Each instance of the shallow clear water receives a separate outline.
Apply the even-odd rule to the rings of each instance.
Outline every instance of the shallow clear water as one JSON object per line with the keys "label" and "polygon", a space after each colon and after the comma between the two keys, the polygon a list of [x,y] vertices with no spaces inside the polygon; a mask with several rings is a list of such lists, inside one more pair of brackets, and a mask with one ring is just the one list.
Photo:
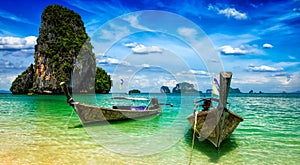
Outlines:
{"label": "shallow clear water", "polygon": [[[151,118],[105,124],[98,124],[82,127],[77,115],[72,113],[72,108],[66,104],[64,96],[43,96],[37,95],[33,96],[2,94],[0,98],[0,164],[130,164],[188,164],[192,154],[192,164],[297,164],[300,160],[300,95],[294,94],[263,94],[249,95],[245,94],[229,96],[228,100],[231,104],[230,109],[243,117],[244,119],[230,137],[222,143],[220,150],[216,150],[207,140],[202,142],[196,141],[192,151],[192,132],[186,118],[193,110],[193,95],[182,96],[178,95],[151,95],[159,98],[161,102],[173,103],[174,107],[163,106],[163,114]],[[97,95],[88,97],[84,96],[74,96],[76,100],[103,106],[110,106],[116,102],[111,102],[112,95]],[[145,94],[141,96],[150,96]]]}

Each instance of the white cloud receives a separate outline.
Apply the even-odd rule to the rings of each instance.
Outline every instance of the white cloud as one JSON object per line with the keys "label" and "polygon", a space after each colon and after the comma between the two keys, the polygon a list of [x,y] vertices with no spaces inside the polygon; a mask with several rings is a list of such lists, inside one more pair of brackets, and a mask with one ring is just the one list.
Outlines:
{"label": "white cloud", "polygon": [[1,68],[14,68],[15,67],[14,64],[6,60],[0,59]]}
{"label": "white cloud", "polygon": [[300,64],[300,62],[279,62],[274,65],[275,66],[287,68],[285,67],[294,67]]}
{"label": "white cloud", "polygon": [[96,54],[95,52],[96,58],[101,58],[105,56],[105,54],[100,52],[97,52]]}
{"label": "white cloud", "polygon": [[96,41],[99,40],[103,40],[116,41],[127,35],[131,34],[131,31],[125,26],[115,25],[117,24],[111,23],[107,23],[109,24],[105,24],[104,27],[101,28],[100,31],[96,32],[94,36],[95,36]]}
{"label": "white cloud", "polygon": [[128,17],[124,18],[125,21],[128,21],[131,26],[138,29],[146,31],[153,31],[153,30],[146,27],[140,24],[138,19],[138,15],[131,15],[133,14],[129,15]]}
{"label": "white cloud", "polygon": [[221,9],[217,6],[214,6],[210,4],[208,7],[208,10],[211,10],[216,12],[221,15],[225,15],[227,18],[231,18],[231,17],[239,20],[243,20],[248,18],[247,14],[245,13],[240,12],[238,11],[234,8],[229,8]]}
{"label": "white cloud", "polygon": [[144,75],[137,75],[139,76],[134,76],[131,80],[130,78],[129,88],[138,88],[136,87],[143,88],[147,88],[151,87],[153,83],[152,84],[150,79],[148,79],[150,78]]}
{"label": "white cloud", "polygon": [[224,44],[228,45],[228,44],[233,46],[236,47],[240,45],[241,45],[252,42],[256,40],[262,39],[257,36],[250,34],[231,35],[229,35],[221,33],[215,33],[210,35],[209,34],[209,38],[213,41],[213,43],[218,46],[226,45]]}
{"label": "white cloud", "polygon": [[281,23],[276,23],[278,24],[273,25],[275,24],[270,24],[274,26],[270,26],[269,28],[266,28],[259,32],[262,34],[271,33],[277,32],[282,30],[287,31],[288,30],[286,26],[285,28],[285,25]]}
{"label": "white cloud", "polygon": [[264,52],[258,49],[257,45],[242,45],[238,47],[233,47],[229,45],[224,45],[217,49],[222,53],[220,54],[227,55],[240,55],[257,54],[264,54]]}
{"label": "white cloud", "polygon": [[257,75],[248,75],[246,76],[241,76],[238,78],[232,79],[232,84],[245,85],[260,85],[265,84],[271,81],[270,80],[270,79],[263,76],[260,76],[259,80],[257,77]]}
{"label": "white cloud", "polygon": [[219,49],[222,54],[227,55],[244,55],[249,53],[248,51],[241,48],[234,48],[228,45],[225,45],[219,48]]}
{"label": "white cloud", "polygon": [[195,70],[191,69],[187,71],[183,71],[176,73],[176,76],[192,76],[205,77],[209,77],[210,74],[208,72],[201,70]]}
{"label": "white cloud", "polygon": [[197,34],[197,30],[196,30],[192,28],[182,27],[177,29],[178,34],[179,34],[187,38],[194,38]]}
{"label": "white cloud", "polygon": [[132,49],[133,53],[137,54],[141,54],[156,53],[161,53],[162,51],[162,49],[156,46],[153,46],[147,47],[141,44],[138,45],[133,48]]}
{"label": "white cloud", "polygon": [[132,42],[128,43],[124,43],[123,46],[130,48],[131,48],[132,52],[136,54],[142,54],[157,53],[162,53],[163,49],[158,47],[159,46],[150,46],[148,47],[142,44],[138,44],[137,42]]}
{"label": "white cloud", "polygon": [[293,56],[288,56],[289,59],[294,60],[297,58]]}
{"label": "white cloud", "polygon": [[161,86],[166,86],[170,88],[171,91],[172,89],[171,88],[175,87],[177,83],[178,84],[179,83],[175,80],[169,80],[163,79],[159,79],[158,83],[161,84],[163,85]]}
{"label": "white cloud", "polygon": [[123,44],[125,47],[132,48],[136,47],[138,44],[139,43],[133,42],[129,43],[125,43]]}
{"label": "white cloud", "polygon": [[0,37],[0,49],[33,49],[36,44],[37,37],[33,36],[29,36],[24,38],[14,37],[8,36],[10,37]]}
{"label": "white cloud", "polygon": [[120,64],[128,66],[129,65],[131,65],[126,61],[121,61],[117,59],[108,57],[108,58],[97,59],[97,63],[100,64],[104,64],[119,65]]}
{"label": "white cloud", "polygon": [[12,83],[16,78],[18,76],[14,75],[5,75],[1,74],[0,77],[0,90],[8,90],[11,86]]}
{"label": "white cloud", "polygon": [[300,79],[300,73],[298,72],[296,72],[294,73],[289,76],[287,74],[286,78],[285,76],[282,76],[281,79],[279,75],[279,77],[275,77],[281,84],[282,86],[277,87],[282,89],[278,90],[280,91],[284,91],[291,92],[299,91],[300,87],[300,83],[299,85]]}
{"label": "white cloud", "polygon": [[205,71],[201,70],[192,70],[192,69],[188,71],[190,73],[196,75],[209,76],[209,73]]}
{"label": "white cloud", "polygon": [[14,63],[10,61],[2,59],[0,59],[0,69],[25,69],[25,68],[22,63],[22,61],[17,61]]}
{"label": "white cloud", "polygon": [[285,70],[281,67],[277,68],[264,65],[259,66],[255,66],[252,64],[251,63],[248,67],[249,72],[250,71],[257,72],[279,72]]}
{"label": "white cloud", "polygon": [[251,89],[255,91],[263,90],[263,92],[280,92],[284,91],[289,92],[294,92],[300,89],[300,87],[299,83],[300,77],[299,73],[278,72],[280,73],[272,73],[271,75],[268,73],[262,73],[246,74],[235,76],[236,78],[232,79],[232,84],[233,84],[246,92],[250,91]]}
{"label": "white cloud", "polygon": [[35,25],[37,24],[35,23],[34,23],[30,21],[29,21],[25,18],[19,17],[11,13],[4,10],[1,10],[0,8],[0,17],[13,21],[24,23]]}
{"label": "white cloud", "polygon": [[292,11],[288,12],[285,13],[287,14],[284,14],[278,17],[277,19],[281,21],[289,21],[295,19],[297,19],[300,15],[299,10],[300,12],[300,9],[298,8],[294,8]]}
{"label": "white cloud", "polygon": [[227,8],[222,10],[221,11],[220,9],[218,13],[220,14],[224,14],[225,16],[229,18],[230,17],[232,17],[236,19],[247,19],[247,15],[244,13],[242,13],[233,8]]}
{"label": "white cloud", "polygon": [[264,45],[263,43],[263,48],[273,48],[273,45],[269,44],[270,43],[265,43]]}
{"label": "white cloud", "polygon": [[278,73],[271,75],[277,79],[277,81],[278,81],[283,85],[288,85],[291,81],[293,76],[289,73]]}
{"label": "white cloud", "polygon": [[141,66],[144,68],[149,68],[152,67],[148,64],[142,64]]}

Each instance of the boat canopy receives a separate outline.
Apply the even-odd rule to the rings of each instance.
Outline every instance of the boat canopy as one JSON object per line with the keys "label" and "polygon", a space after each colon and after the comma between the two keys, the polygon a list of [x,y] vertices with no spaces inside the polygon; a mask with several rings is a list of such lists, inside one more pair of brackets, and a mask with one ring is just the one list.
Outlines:
{"label": "boat canopy", "polygon": [[111,98],[114,99],[126,100],[139,101],[148,101],[151,99],[146,98],[142,98],[128,97],[122,97],[118,96],[116,97]]}

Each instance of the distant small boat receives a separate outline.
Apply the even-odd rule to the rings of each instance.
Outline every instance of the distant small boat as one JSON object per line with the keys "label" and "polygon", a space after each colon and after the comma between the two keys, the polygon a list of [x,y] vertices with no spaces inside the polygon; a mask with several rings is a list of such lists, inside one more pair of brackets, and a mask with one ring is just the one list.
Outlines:
{"label": "distant small boat", "polygon": [[111,108],[96,106],[77,102],[76,103],[70,95],[66,84],[65,82],[60,83],[60,84],[67,98],[67,101],[69,105],[73,107],[74,111],[76,112],[80,119],[83,124],[87,124],[100,122],[107,121],[116,121],[132,119],[144,118],[154,116],[160,114],[162,111],[159,105],[157,98],[148,99],[146,98],[138,98],[120,97],[116,97],[112,99],[138,100],[141,101],[145,101],[149,100],[149,101],[148,105],[144,106],[114,106]]}
{"label": "distant small boat", "polygon": [[[242,117],[233,112],[226,108],[228,94],[232,73],[230,72],[220,72],[220,86],[219,99],[213,98],[205,98],[194,102],[197,108],[200,104],[203,108],[203,110],[197,111],[187,117],[187,119],[195,132],[198,136],[199,140],[203,140],[206,139],[210,141],[216,148],[219,148],[223,140],[224,140],[230,136],[239,124],[243,119]],[[212,101],[217,101],[218,105],[216,109],[212,109]]]}

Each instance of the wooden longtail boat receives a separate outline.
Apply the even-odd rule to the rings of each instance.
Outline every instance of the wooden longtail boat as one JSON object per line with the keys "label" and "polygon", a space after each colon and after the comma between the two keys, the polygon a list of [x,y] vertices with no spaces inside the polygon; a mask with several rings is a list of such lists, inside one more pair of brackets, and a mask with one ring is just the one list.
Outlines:
{"label": "wooden longtail boat", "polygon": [[[152,106],[114,106],[111,108],[102,107],[85,104],[77,102],[76,103],[70,95],[67,86],[65,82],[60,83],[60,84],[67,98],[67,101],[69,105],[73,107],[74,111],[76,112],[80,119],[83,124],[87,124],[108,121],[116,121],[143,118],[153,116],[160,114],[162,111],[159,105],[157,98],[153,98],[150,100],[148,105],[152,104]],[[134,98],[122,98],[125,99],[131,100]],[[141,100],[145,100],[143,99],[138,99]]]}
{"label": "wooden longtail boat", "polygon": [[[216,148],[219,148],[223,140],[229,137],[241,121],[243,121],[243,118],[235,113],[226,108],[227,100],[232,74],[231,72],[220,72],[220,94],[219,99],[212,98],[208,98],[199,100],[205,102],[201,106],[205,109],[198,111],[196,111],[192,114],[187,117],[187,119],[195,132],[197,134],[200,141],[206,139],[210,141]],[[218,107],[210,110],[211,106],[211,101],[218,101]],[[200,103],[198,100],[196,103]]]}

